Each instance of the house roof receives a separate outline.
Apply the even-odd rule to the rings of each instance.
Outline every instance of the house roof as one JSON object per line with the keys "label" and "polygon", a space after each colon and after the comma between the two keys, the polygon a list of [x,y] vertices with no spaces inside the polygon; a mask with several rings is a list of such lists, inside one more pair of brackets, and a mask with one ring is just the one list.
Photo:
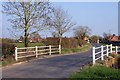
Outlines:
{"label": "house roof", "polygon": [[112,36],[109,36],[108,40],[111,41],[118,41],[118,37],[120,37],[113,34]]}
{"label": "house roof", "polygon": [[90,38],[86,37],[85,36],[84,40],[88,40]]}
{"label": "house roof", "polygon": [[40,38],[29,38],[29,40],[33,42],[37,42],[43,40]]}

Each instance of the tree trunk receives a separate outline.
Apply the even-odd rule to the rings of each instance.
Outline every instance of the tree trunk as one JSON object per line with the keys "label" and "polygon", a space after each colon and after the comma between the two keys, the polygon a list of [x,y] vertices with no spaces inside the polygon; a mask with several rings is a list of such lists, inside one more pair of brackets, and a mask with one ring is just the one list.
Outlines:
{"label": "tree trunk", "polygon": [[26,47],[28,47],[28,36],[27,29],[25,29],[25,36],[24,34],[25,38],[24,45]]}
{"label": "tree trunk", "polygon": [[78,39],[78,43],[80,47],[82,46],[81,43],[81,41],[79,37],[76,39]]}
{"label": "tree trunk", "polygon": [[59,39],[59,45],[62,45],[62,34]]}

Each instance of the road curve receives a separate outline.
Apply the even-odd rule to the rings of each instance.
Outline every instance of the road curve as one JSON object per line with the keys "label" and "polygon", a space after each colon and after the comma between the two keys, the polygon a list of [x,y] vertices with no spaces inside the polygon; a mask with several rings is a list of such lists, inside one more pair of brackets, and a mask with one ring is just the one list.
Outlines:
{"label": "road curve", "polygon": [[32,61],[21,64],[16,65],[8,67],[2,69],[2,77],[5,78],[65,78],[69,77],[71,73],[78,71],[82,66],[87,64],[92,61],[92,53],[90,49],[89,51],[81,53],[73,54],[69,55],[59,56],[49,58],[39,59]]}

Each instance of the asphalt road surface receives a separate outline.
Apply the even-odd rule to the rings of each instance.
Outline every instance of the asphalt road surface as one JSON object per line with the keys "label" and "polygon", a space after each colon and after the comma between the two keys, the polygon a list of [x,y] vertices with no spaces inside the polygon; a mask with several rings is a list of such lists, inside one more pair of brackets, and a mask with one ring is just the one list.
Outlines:
{"label": "asphalt road surface", "polygon": [[85,65],[92,61],[92,53],[91,51],[93,50],[89,50],[88,52],[79,53],[75,54],[60,56],[53,57],[49,58],[39,59],[28,62],[21,64],[11,66],[3,68],[2,71],[2,77],[5,78],[66,78],[70,76],[72,72],[73,73],[77,71],[79,71],[80,68]]}

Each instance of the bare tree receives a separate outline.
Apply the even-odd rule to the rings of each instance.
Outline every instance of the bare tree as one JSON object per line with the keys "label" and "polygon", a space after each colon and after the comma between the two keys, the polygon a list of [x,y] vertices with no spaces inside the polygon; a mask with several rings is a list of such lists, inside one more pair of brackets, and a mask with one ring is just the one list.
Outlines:
{"label": "bare tree", "polygon": [[97,40],[99,40],[99,36],[95,35],[92,35],[90,38],[92,43],[97,43]]}
{"label": "bare tree", "polygon": [[104,39],[106,39],[110,36],[112,35],[108,33],[105,33],[104,31],[103,35]]}
{"label": "bare tree", "polygon": [[24,37],[22,36],[20,36],[20,40],[23,42],[24,41]]}
{"label": "bare tree", "polygon": [[40,33],[32,33],[34,34],[30,34],[29,38],[40,38],[42,37],[38,34]]}
{"label": "bare tree", "polygon": [[75,33],[74,31],[75,35],[75,37],[81,38],[83,40],[85,37],[90,35],[91,31],[91,29],[89,27],[85,26],[79,26],[75,29]]}
{"label": "bare tree", "polygon": [[52,24],[51,23],[52,29],[53,31],[54,29],[53,34],[54,32],[56,36],[57,35],[59,38],[59,43],[61,46],[63,34],[69,30],[71,29],[69,28],[71,28],[76,24],[72,22],[72,18],[68,16],[70,15],[69,14],[61,8],[60,7],[58,8],[54,8],[53,10],[53,14],[50,20]]}
{"label": "bare tree", "polygon": [[51,11],[50,3],[48,2],[31,2],[33,1],[25,2],[14,2],[8,1],[10,2],[4,2],[3,5],[3,13],[4,13],[11,16],[9,20],[12,24],[13,29],[17,29],[16,30],[18,29],[20,31],[21,29],[24,33],[25,43],[25,47],[29,46],[28,45],[28,37],[31,33],[35,33],[44,29],[46,29],[46,27],[48,27],[46,23],[49,16],[48,16]]}
{"label": "bare tree", "polygon": [[52,32],[52,36],[58,38],[59,36],[59,34],[55,32]]}
{"label": "bare tree", "polygon": [[[74,34],[75,36],[78,40],[80,46],[82,46],[82,43],[81,42],[83,42],[84,39],[85,39],[86,36],[89,36],[91,32],[91,29],[89,27],[86,26],[79,26],[75,29]],[[82,41],[80,42],[80,41]]]}

